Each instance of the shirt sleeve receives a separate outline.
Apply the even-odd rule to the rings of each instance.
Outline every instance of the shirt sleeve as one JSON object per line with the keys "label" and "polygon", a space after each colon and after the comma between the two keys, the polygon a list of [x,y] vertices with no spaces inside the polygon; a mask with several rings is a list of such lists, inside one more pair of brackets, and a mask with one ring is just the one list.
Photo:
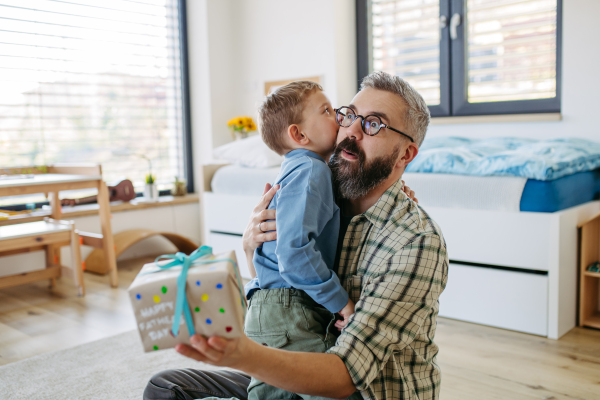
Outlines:
{"label": "shirt sleeve", "polygon": [[411,346],[431,320],[433,310],[437,312],[439,296],[445,286],[448,264],[445,246],[437,235],[422,235],[388,258],[381,267],[382,272],[370,281],[362,284],[362,293],[355,307],[355,313],[343,330],[334,347],[330,348],[328,352],[339,356],[344,362],[355,385],[358,390],[366,390],[381,372],[391,355]]}
{"label": "shirt sleeve", "polygon": [[[323,180],[311,180],[311,168],[298,171],[294,178],[279,190],[276,209],[277,249],[276,249],[281,277],[294,288],[305,291],[310,297],[333,313],[338,312],[347,304],[349,297],[341,285],[337,276],[326,264],[321,253],[316,247],[316,239],[320,234],[325,224],[332,220],[334,212],[331,207],[333,196],[330,180],[326,180],[328,187],[324,184]],[[333,230],[338,231],[339,226]],[[331,242],[336,243],[336,239]]]}

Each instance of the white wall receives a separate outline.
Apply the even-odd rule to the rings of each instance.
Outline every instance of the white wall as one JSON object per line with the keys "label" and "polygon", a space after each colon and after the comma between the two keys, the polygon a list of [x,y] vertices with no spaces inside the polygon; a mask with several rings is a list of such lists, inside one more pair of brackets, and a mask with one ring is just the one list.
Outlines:
{"label": "white wall", "polygon": [[213,147],[226,143],[228,138],[225,122],[238,111],[236,90],[238,79],[237,64],[233,53],[238,30],[232,0],[211,1],[207,0],[191,0],[187,3],[188,46],[192,135],[195,176],[195,187],[198,192],[202,186],[200,168],[203,160],[209,159]]}
{"label": "white wall", "polygon": [[212,148],[212,137],[210,133],[212,129],[210,92],[211,91],[208,56],[208,34],[206,0],[187,1],[188,57],[190,100],[194,174],[194,185],[196,192],[201,191],[202,185],[200,166],[201,160],[206,158],[208,148]]}
{"label": "white wall", "polygon": [[[349,101],[355,93],[356,81],[355,63],[349,64],[345,61],[355,59],[355,47],[354,6],[352,1],[344,0],[337,1],[309,0],[298,1],[288,0],[246,0],[239,2],[241,7],[239,11],[244,17],[240,26],[240,41],[242,53],[241,72],[241,106],[245,113],[256,116],[256,110],[264,98],[264,83],[268,81],[289,79],[314,76],[320,76],[323,87],[333,104]],[[335,40],[344,36],[347,40]]]}

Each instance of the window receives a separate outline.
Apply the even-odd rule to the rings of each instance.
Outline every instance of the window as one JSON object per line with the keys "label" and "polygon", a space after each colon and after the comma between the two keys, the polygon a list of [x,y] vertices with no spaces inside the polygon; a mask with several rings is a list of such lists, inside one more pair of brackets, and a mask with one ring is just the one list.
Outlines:
{"label": "window", "polygon": [[149,167],[149,158],[160,189],[167,189],[175,177],[185,178],[192,189],[187,88],[185,40],[185,1],[171,0],[130,1],[126,0],[72,0],[66,1],[44,0],[0,0],[0,147],[0,167],[10,167],[85,162],[102,163],[105,181],[110,182],[130,178],[140,190]]}
{"label": "window", "polygon": [[357,0],[358,74],[360,79],[375,70],[382,70],[406,79],[423,95],[433,116],[483,115],[552,112],[560,112],[560,64],[561,0]]}

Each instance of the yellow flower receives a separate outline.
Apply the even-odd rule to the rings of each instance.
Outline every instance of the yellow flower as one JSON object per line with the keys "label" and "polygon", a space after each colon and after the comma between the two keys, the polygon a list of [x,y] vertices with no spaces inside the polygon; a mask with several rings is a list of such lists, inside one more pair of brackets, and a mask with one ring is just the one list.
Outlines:
{"label": "yellow flower", "polygon": [[252,131],[257,130],[256,124],[251,117],[247,116],[239,116],[229,120],[227,124],[230,129],[235,130],[243,130]]}

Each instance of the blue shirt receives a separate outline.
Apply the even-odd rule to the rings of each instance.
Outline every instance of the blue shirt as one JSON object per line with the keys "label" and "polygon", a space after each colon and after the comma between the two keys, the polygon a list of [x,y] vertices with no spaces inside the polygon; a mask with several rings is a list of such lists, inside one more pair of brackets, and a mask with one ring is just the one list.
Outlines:
{"label": "blue shirt", "polygon": [[247,296],[257,289],[295,288],[304,291],[317,302],[332,312],[338,312],[347,304],[349,297],[347,293],[342,287],[337,276],[333,271],[340,224],[340,211],[335,203],[330,170],[322,157],[311,151],[304,149],[296,149],[286,155],[279,174],[274,184],[279,184],[280,188],[271,202],[268,209],[276,209],[276,218],[277,240],[265,243],[255,251],[253,261],[257,276],[245,286]]}

